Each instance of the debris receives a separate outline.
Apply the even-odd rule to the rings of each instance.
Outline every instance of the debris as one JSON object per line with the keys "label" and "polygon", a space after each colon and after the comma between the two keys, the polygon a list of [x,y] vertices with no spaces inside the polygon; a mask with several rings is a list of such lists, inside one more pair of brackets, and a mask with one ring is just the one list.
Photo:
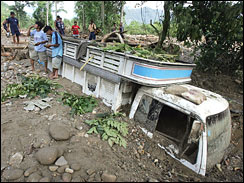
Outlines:
{"label": "debris", "polygon": [[42,102],[47,100],[44,99],[46,98],[38,100],[26,101],[25,100],[24,104],[28,104],[26,105],[28,106],[23,108],[28,111],[33,110],[35,109],[35,105],[43,110],[44,109],[48,107],[51,107],[51,105],[46,102]]}
{"label": "debris", "polygon": [[27,96],[27,94],[23,95],[19,95],[20,98],[26,98]]}
{"label": "debris", "polygon": [[221,165],[222,164],[216,164],[216,166],[220,172],[222,172]]}
{"label": "debris", "polygon": [[89,169],[86,171],[88,175],[90,175],[96,172],[95,171],[94,169]]}
{"label": "debris", "polygon": [[188,91],[189,90],[185,87],[178,85],[171,85],[165,89],[165,92],[171,94],[175,95],[179,95],[179,96],[183,93]]}
{"label": "debris", "polygon": [[76,171],[79,171],[81,169],[81,165],[79,164],[72,164],[71,166],[71,170],[72,169]]}
{"label": "debris", "polygon": [[39,182],[50,182],[51,181],[49,177],[44,177],[40,179]]}
{"label": "debris", "polygon": [[200,104],[205,100],[207,99],[205,95],[199,91],[192,89],[191,89],[187,92],[185,92],[181,94],[181,96],[190,101],[194,103],[199,105]]}
{"label": "debris", "polygon": [[238,84],[241,84],[241,81],[237,79],[234,81]]}
{"label": "debris", "polygon": [[42,178],[38,172],[34,172],[36,173],[33,173],[28,177],[27,182],[40,182],[38,181]]}
{"label": "debris", "polygon": [[56,114],[54,114],[48,117],[49,122],[50,121],[53,120],[54,116],[56,116]]}
{"label": "debris", "polygon": [[14,154],[10,159],[10,160],[9,164],[13,166],[17,166],[22,162],[23,158],[23,157],[22,153],[18,152]]}
{"label": "debris", "polygon": [[72,174],[74,171],[74,170],[70,168],[66,168],[65,171],[67,173],[68,173]]}
{"label": "debris", "polygon": [[53,172],[57,170],[58,168],[58,166],[49,166],[49,170]]}

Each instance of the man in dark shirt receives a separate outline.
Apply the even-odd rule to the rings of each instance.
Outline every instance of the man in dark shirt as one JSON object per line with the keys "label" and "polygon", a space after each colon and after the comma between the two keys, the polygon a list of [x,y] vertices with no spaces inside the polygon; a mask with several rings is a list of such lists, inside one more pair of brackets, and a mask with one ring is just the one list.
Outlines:
{"label": "man in dark shirt", "polygon": [[10,16],[7,20],[8,27],[7,28],[7,32],[11,32],[9,30],[9,24],[10,26],[11,31],[13,38],[13,42],[16,43],[15,36],[16,34],[17,40],[17,44],[19,44],[19,38],[20,34],[19,29],[19,23],[17,18],[15,18],[15,14],[14,12],[10,12]]}

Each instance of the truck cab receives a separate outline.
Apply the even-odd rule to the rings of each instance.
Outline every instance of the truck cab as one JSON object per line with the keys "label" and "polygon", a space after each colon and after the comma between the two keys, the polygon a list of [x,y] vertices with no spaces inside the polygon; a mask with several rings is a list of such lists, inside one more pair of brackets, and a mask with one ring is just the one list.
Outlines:
{"label": "truck cab", "polygon": [[145,87],[141,87],[138,91],[133,102],[129,116],[129,118],[134,120],[147,135],[152,138],[155,131],[163,138],[159,141],[158,146],[165,150],[171,157],[177,160],[198,174],[205,175],[206,171],[221,161],[228,146],[229,146],[231,137],[231,117],[228,103],[224,98],[217,94],[188,84],[181,84],[180,86],[192,90],[200,92],[206,96],[205,100],[200,105],[178,95],[172,94],[166,92],[166,87],[157,88]]}

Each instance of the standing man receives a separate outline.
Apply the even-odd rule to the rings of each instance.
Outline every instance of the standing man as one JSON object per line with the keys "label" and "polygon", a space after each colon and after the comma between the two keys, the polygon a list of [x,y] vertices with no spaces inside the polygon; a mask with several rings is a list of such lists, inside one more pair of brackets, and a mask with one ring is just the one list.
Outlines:
{"label": "standing man", "polygon": [[51,79],[57,79],[58,77],[58,68],[59,70],[61,65],[63,53],[63,48],[61,36],[55,30],[54,32],[50,26],[46,26],[44,29],[44,33],[48,34],[46,35],[51,35],[52,39],[52,40],[51,44],[45,45],[46,48],[50,48],[51,46],[52,52],[52,64],[53,72],[50,76]]}
{"label": "standing man", "polygon": [[[41,30],[44,26],[44,24],[38,21],[28,29],[27,36],[34,36],[34,51],[30,52],[30,60],[32,67],[32,71],[34,71],[34,61],[38,61],[38,59],[41,61],[45,62],[45,71],[47,74],[47,60],[46,47],[44,46],[48,41],[48,39],[45,33]],[[33,27],[34,28],[36,29],[34,30],[30,32],[30,31]]]}
{"label": "standing man", "polygon": [[119,29],[121,37],[124,39],[124,35],[123,34],[124,28],[122,23],[121,21]]}
{"label": "standing man", "polygon": [[96,37],[95,34],[96,26],[93,21],[92,19],[89,25],[88,29],[90,33],[89,38],[89,40],[93,40],[94,39],[95,41]]}
{"label": "standing man", "polygon": [[19,44],[19,38],[20,34],[19,29],[20,29],[18,20],[19,19],[15,18],[15,14],[14,12],[10,12],[10,16],[7,20],[8,27],[7,28],[7,32],[10,32],[9,30],[9,26],[10,24],[11,33],[12,33],[13,39],[14,44],[16,44],[15,35],[17,38],[17,44]]}
{"label": "standing man", "polygon": [[61,29],[61,23],[60,18],[62,17],[58,16],[57,16],[55,21],[54,24],[56,31],[58,31],[61,35],[61,31],[60,33]]}
{"label": "standing man", "polygon": [[74,38],[78,38],[79,34],[79,30],[77,30],[81,28],[77,25],[77,21],[74,21],[74,25],[72,26],[73,36]]}
{"label": "standing man", "polygon": [[64,29],[65,30],[64,22],[63,22],[61,17],[60,16],[60,20],[61,30],[60,28],[61,32],[60,30],[61,35],[65,35]]}

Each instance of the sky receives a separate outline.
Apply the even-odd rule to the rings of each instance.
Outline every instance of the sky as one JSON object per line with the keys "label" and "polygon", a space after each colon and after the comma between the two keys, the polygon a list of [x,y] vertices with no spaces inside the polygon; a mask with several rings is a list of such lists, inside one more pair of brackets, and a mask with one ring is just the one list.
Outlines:
{"label": "sky", "polygon": [[[70,20],[76,16],[74,11],[75,1],[63,1],[63,5],[60,5],[58,4],[57,8],[59,8],[61,6],[67,11],[67,13],[63,12],[60,12],[59,14],[63,19],[65,18]],[[163,9],[163,1],[148,1],[141,7],[145,7],[146,6],[153,9]],[[142,2],[140,1],[126,1],[126,5],[130,7],[128,8],[135,8],[135,6],[136,4]],[[25,7],[24,11],[25,10],[26,11],[28,15],[32,15],[32,14],[34,11],[34,9],[29,7]],[[10,5],[14,5],[14,1],[2,1]],[[53,18],[54,20],[55,18],[55,12],[52,12]],[[54,10],[54,7],[51,9]]]}

